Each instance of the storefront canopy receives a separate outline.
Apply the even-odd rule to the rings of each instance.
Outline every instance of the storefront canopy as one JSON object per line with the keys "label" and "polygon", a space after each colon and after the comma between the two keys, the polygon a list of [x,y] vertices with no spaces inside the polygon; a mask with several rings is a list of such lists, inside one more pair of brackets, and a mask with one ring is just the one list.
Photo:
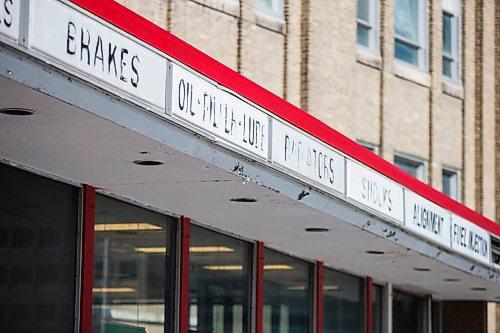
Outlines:
{"label": "storefront canopy", "polygon": [[500,296],[500,271],[492,257],[492,245],[500,235],[498,225],[413,178],[312,117],[112,1],[75,1],[37,0],[21,4],[17,0],[3,13],[6,24],[0,25],[0,106],[3,114],[0,123],[0,158],[6,163],[13,164],[77,184],[89,184],[108,194],[133,200],[158,210],[191,217],[195,221],[253,240],[309,260],[319,260],[330,266],[446,299],[470,299],[493,300]]}

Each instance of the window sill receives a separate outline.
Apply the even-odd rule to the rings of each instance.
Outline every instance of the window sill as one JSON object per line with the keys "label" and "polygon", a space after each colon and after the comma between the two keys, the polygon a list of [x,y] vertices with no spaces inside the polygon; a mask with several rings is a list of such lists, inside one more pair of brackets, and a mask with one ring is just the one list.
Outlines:
{"label": "window sill", "polygon": [[442,83],[442,87],[443,93],[444,93],[452,97],[459,99],[463,99],[464,97],[464,92],[463,85],[459,82],[455,82],[448,80],[444,78]]}
{"label": "window sill", "polygon": [[256,25],[261,27],[281,34],[285,34],[285,21],[282,19],[257,11],[256,14]]}
{"label": "window sill", "polygon": [[396,60],[394,63],[394,72],[395,76],[400,78],[422,86],[429,88],[430,86],[430,74],[410,65],[400,62]]}
{"label": "window sill", "polygon": [[189,0],[191,1],[205,7],[208,7],[215,10],[229,15],[235,17],[239,17],[239,2],[238,2],[231,0]]}
{"label": "window sill", "polygon": [[381,56],[370,52],[369,50],[366,50],[358,46],[357,51],[357,62],[370,67],[381,70],[382,64],[382,60]]}

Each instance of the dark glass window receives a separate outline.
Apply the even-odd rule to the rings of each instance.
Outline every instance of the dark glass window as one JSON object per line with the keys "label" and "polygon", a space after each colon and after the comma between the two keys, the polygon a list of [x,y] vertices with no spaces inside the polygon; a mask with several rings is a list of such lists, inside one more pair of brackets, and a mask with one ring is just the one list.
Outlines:
{"label": "dark glass window", "polygon": [[264,333],[306,333],[311,331],[311,281],[310,277],[312,264],[300,260],[265,248],[264,255],[264,316],[263,325]]}
{"label": "dark glass window", "polygon": [[383,287],[378,285],[373,285],[372,290],[372,333],[382,333],[382,326],[383,306]]}
{"label": "dark glass window", "polygon": [[425,298],[409,294],[395,290],[393,293],[393,333],[420,333],[425,332],[424,328],[425,312]]}
{"label": "dark glass window", "polygon": [[189,332],[216,333],[241,333],[250,331],[249,316],[250,308],[252,267],[251,262],[251,243],[233,238],[196,226],[191,226],[190,247],[189,299],[190,303],[189,312]]}
{"label": "dark glass window", "polygon": [[424,180],[424,163],[420,161],[415,160],[395,155],[394,160],[394,164],[398,167],[412,176],[422,181]]}
{"label": "dark glass window", "polygon": [[458,172],[456,171],[452,171],[447,169],[443,169],[442,172],[442,185],[443,193],[447,195],[456,200],[459,200],[459,181]]}
{"label": "dark glass window", "polygon": [[333,270],[329,269],[324,269],[324,285],[323,289],[324,297],[324,333],[362,333],[364,328],[364,286],[364,280],[360,278]]}
{"label": "dark glass window", "polygon": [[92,326],[93,332],[105,333],[112,332],[141,332],[148,333],[171,332],[173,313],[171,305],[173,301],[174,247],[174,224],[172,218],[107,197],[98,194],[96,198],[96,212],[93,291],[93,313]]}
{"label": "dark glass window", "polygon": [[432,333],[441,333],[442,331],[442,303],[438,301],[432,301],[431,306],[432,320],[431,318],[432,328]]}
{"label": "dark glass window", "polygon": [[68,185],[8,166],[0,164],[0,247],[0,332],[72,332],[74,328],[75,308],[75,288],[78,211],[78,189]]}

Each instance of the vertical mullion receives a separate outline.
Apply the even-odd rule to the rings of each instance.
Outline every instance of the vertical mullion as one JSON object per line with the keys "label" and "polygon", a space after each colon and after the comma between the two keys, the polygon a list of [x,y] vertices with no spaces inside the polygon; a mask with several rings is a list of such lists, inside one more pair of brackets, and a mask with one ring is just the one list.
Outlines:
{"label": "vertical mullion", "polygon": [[83,225],[82,228],[82,258],[81,281],[80,316],[80,333],[91,333],[92,309],[92,296],[94,256],[94,236],[95,214],[95,188],[84,184],[82,192],[82,218]]}
{"label": "vertical mullion", "polygon": [[180,251],[180,281],[179,304],[179,333],[188,333],[189,325],[189,257],[190,235],[190,224],[191,222],[189,218],[182,216],[181,219],[181,228]]}
{"label": "vertical mullion", "polygon": [[365,332],[368,333],[372,333],[372,328],[373,306],[373,281],[372,277],[367,277],[366,279],[365,294],[365,302],[366,300],[365,309],[365,317],[366,321],[365,326]]}
{"label": "vertical mullion", "polygon": [[319,261],[316,264],[316,293],[315,297],[316,304],[315,308],[316,310],[315,317],[316,321],[315,325],[316,327],[316,333],[323,333],[324,321],[323,314],[324,316],[323,302],[324,298],[323,297],[324,273],[324,266],[323,262]]}
{"label": "vertical mullion", "polygon": [[263,242],[257,242],[255,246],[256,253],[255,274],[255,324],[255,333],[263,333],[263,318],[264,296],[264,246]]}

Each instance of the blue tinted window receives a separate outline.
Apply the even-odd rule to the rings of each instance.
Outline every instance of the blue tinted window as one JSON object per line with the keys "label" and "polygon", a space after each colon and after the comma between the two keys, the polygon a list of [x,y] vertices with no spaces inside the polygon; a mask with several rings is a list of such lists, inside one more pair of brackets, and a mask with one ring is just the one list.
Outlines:
{"label": "blue tinted window", "polygon": [[418,66],[419,62],[419,48],[412,46],[410,46],[402,42],[398,41],[396,41],[395,54],[396,58],[407,62],[416,66]]}
{"label": "blue tinted window", "polygon": [[265,248],[264,259],[264,317],[263,325],[264,333],[306,333],[311,331],[311,287],[310,282],[311,264],[279,253]]}
{"label": "blue tinted window", "polygon": [[364,291],[364,280],[360,278],[329,269],[325,269],[324,274],[324,285],[323,289],[324,299],[324,333],[362,333],[364,329],[364,303],[363,299]]}

